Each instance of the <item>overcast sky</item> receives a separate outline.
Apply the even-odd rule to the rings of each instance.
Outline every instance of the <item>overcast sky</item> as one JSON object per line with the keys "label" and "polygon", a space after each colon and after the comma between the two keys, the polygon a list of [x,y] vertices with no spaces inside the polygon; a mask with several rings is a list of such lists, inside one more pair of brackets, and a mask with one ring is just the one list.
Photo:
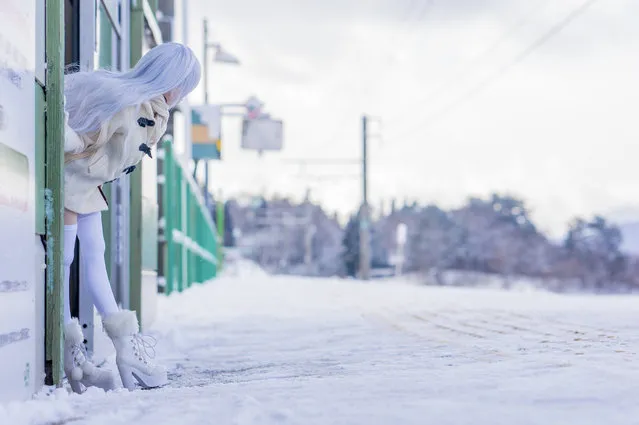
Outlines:
{"label": "overcast sky", "polygon": [[[256,154],[239,149],[240,120],[228,117],[224,123],[223,160],[212,167],[213,185],[230,194],[242,192],[290,195],[300,199],[310,187],[312,199],[342,213],[354,212],[362,198],[357,165],[299,167],[282,161],[293,158],[359,158],[361,151],[361,114],[380,117],[382,126],[372,123],[370,145],[370,199],[375,207],[392,199],[436,203],[444,207],[458,206],[469,196],[485,196],[494,191],[514,194],[527,200],[540,227],[555,235],[562,234],[570,217],[639,207],[639,81],[639,0],[600,0],[521,61],[517,59],[585,0],[269,0],[190,0],[189,43],[201,57],[203,16],[209,19],[211,37],[241,59],[242,66],[215,64],[210,67],[210,102],[239,102],[254,94],[264,101],[266,110],[285,122],[285,151],[258,158]],[[197,104],[203,100],[201,86],[190,101]]]}

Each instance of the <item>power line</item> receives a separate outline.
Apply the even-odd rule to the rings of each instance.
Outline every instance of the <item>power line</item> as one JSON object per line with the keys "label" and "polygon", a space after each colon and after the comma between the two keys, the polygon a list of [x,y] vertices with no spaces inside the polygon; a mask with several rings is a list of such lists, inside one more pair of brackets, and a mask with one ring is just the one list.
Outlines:
{"label": "power line", "polygon": [[[459,72],[458,72],[421,98],[418,102],[414,102],[413,107],[407,109],[415,109],[421,104],[444,92],[444,90],[474,69],[474,66],[478,64],[492,53],[505,41],[510,38],[517,31],[528,22],[531,16],[550,2],[550,0],[543,2],[539,2],[512,25],[507,28],[499,37],[484,50],[470,59]],[[405,115],[402,113],[386,121],[392,121]]]}
{"label": "power line", "polygon": [[440,118],[451,111],[467,102],[501,77],[508,71],[531,55],[535,50],[543,45],[581,15],[598,0],[587,0],[578,7],[574,9],[563,19],[553,26],[512,60],[496,70],[497,71],[482,80],[476,85],[448,105],[426,116],[415,126],[409,132],[404,132],[403,136],[410,134],[416,130],[425,126],[437,118]]}
{"label": "power line", "polygon": [[[420,9],[420,0],[411,0],[404,12],[397,29],[393,34],[391,38],[391,46],[395,45],[397,40],[400,36],[399,32],[402,25],[408,22],[411,17],[415,16],[415,12],[417,12],[417,23],[421,20],[427,11],[431,9],[435,1],[436,0],[424,0],[425,7]],[[350,121],[351,117],[349,115],[345,115],[340,121],[333,132],[331,137],[327,140],[335,140],[344,129]],[[374,94],[374,91],[368,91],[367,101],[369,101]]]}
{"label": "power line", "polygon": [[313,174],[299,173],[293,176],[296,178],[320,183],[323,182],[332,182],[355,181],[361,181],[361,174],[328,174],[324,175],[318,174]]}
{"label": "power line", "polygon": [[300,158],[298,159],[282,159],[281,162],[284,163],[298,165],[358,165],[361,163],[361,159],[353,158]]}
{"label": "power line", "polygon": [[[417,18],[415,22],[418,24],[427,14],[433,7],[435,3],[435,0],[427,0],[425,1],[424,1],[421,9],[417,14]],[[415,30],[415,26],[414,25],[412,31],[409,32],[409,36],[412,35]]]}
{"label": "power line", "polygon": [[396,43],[398,38],[400,38],[400,31],[403,25],[407,23],[414,14],[414,12],[420,10],[415,6],[419,6],[418,0],[411,0],[411,1],[407,8],[403,18],[400,20],[399,24],[393,34],[393,37],[391,37],[391,46],[394,46]]}
{"label": "power line", "polygon": [[[407,9],[407,13],[397,26],[390,43],[393,54],[395,51],[395,46],[399,45],[400,47],[404,43],[397,43],[398,39],[404,39],[404,40],[412,35],[419,24],[429,10],[433,7],[435,0],[425,0],[420,4],[417,0],[413,0]],[[403,37],[400,37],[400,32],[403,27],[403,24],[407,23],[414,15],[416,18],[412,23],[412,28],[410,28],[408,34],[404,34]],[[387,65],[391,64],[393,60],[388,60]],[[369,97],[375,92],[369,92]]]}

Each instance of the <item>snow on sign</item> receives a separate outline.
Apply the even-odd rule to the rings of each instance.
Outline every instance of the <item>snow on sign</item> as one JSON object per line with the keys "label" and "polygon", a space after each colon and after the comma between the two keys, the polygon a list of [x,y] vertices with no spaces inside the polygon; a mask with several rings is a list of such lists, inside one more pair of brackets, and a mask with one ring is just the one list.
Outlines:
{"label": "snow on sign", "polygon": [[254,96],[251,96],[245,103],[246,110],[246,114],[247,118],[251,119],[255,119],[261,115],[262,109],[264,105],[261,101]]}
{"label": "snow on sign", "polygon": [[34,73],[35,69],[35,1],[21,0],[3,0],[0,16],[0,181],[5,183],[0,184],[0,232],[3,240],[11,243],[0,244],[0,365],[0,401],[30,398],[34,391],[34,379],[36,348],[34,333],[36,312],[35,297],[35,271],[33,266],[35,259],[35,177],[34,173],[35,137]]}

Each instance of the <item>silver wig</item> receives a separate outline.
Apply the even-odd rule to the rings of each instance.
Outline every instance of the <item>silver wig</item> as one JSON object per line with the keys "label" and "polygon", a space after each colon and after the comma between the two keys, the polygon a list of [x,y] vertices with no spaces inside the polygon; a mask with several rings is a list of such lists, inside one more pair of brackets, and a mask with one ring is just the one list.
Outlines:
{"label": "silver wig", "polygon": [[115,72],[103,69],[99,70],[72,73],[65,76],[65,110],[68,114],[70,127],[81,135],[98,130],[101,124],[126,107],[137,105],[166,93],[171,93],[169,108],[174,107],[198,85],[201,73],[199,62],[190,48],[179,43],[167,42],[153,48],[141,58],[134,68],[126,72]]}

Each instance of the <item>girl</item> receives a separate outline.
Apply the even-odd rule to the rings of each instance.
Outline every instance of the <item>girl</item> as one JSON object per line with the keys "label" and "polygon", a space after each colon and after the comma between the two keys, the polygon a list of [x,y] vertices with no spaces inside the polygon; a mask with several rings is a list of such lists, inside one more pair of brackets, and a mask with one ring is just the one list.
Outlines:
{"label": "girl", "polygon": [[68,75],[65,80],[65,112],[67,117],[65,142],[64,257],[65,300],[64,317],[65,323],[64,370],[74,392],[82,393],[82,387],[97,386],[106,390],[115,389],[115,381],[111,372],[96,368],[87,357],[79,321],[70,315],[69,286],[70,265],[73,261],[76,235],[80,241],[82,255],[87,271],[83,285],[88,285],[95,305],[102,319],[104,329],[113,342],[116,350],[116,362],[123,385],[130,390],[134,388],[136,380],[144,388],[161,386],[167,383],[166,369],[151,362],[145,348],[149,346],[141,337],[135,312],[119,309],[111,289],[104,258],[105,246],[100,212],[109,208],[100,186],[133,171],[138,163],[145,156],[151,157],[151,151],[165,131],[170,110],[196,87],[200,78],[200,64],[189,47],[176,43],[164,43],[150,50],[131,71],[121,73],[99,70],[91,72],[79,72]]}

